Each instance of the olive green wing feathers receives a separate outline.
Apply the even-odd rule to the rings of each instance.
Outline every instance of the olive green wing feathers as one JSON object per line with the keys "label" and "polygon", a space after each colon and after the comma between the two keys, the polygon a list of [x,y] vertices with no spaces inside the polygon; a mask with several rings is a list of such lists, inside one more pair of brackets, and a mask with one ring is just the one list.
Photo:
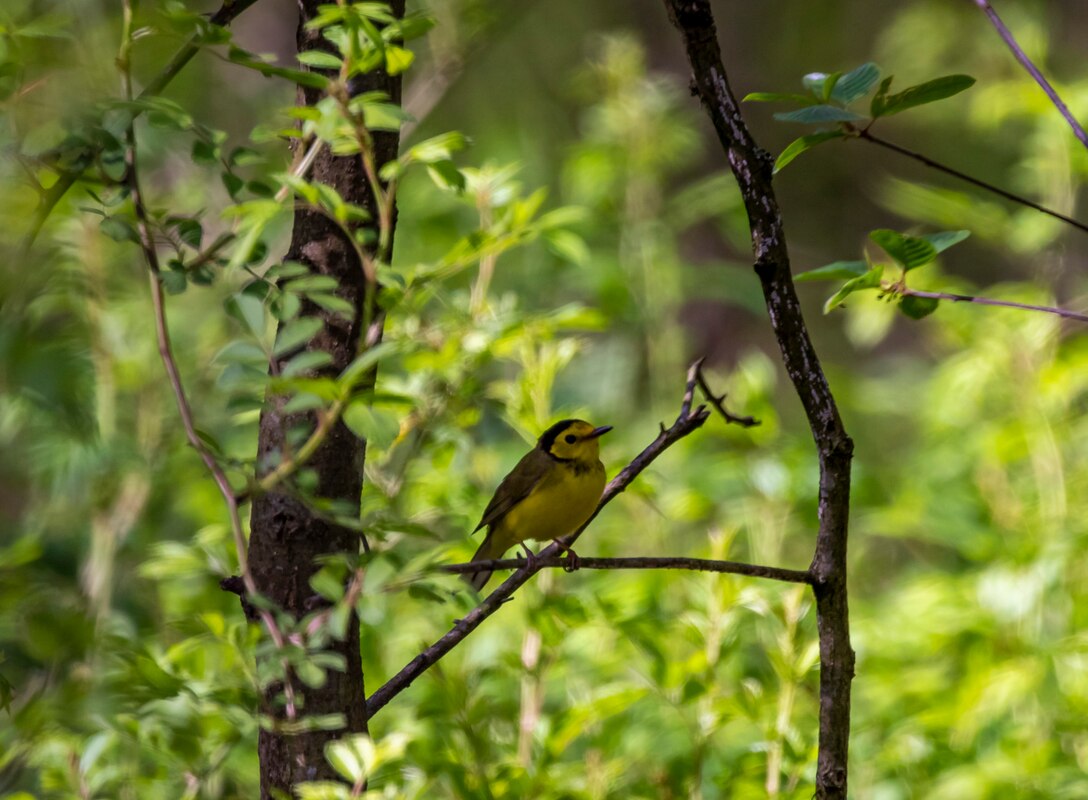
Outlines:
{"label": "olive green wing feathers", "polygon": [[473,533],[486,526],[495,526],[515,506],[529,495],[544,479],[555,465],[551,457],[545,452],[539,449],[534,449],[523,457],[515,467],[501,482]]}

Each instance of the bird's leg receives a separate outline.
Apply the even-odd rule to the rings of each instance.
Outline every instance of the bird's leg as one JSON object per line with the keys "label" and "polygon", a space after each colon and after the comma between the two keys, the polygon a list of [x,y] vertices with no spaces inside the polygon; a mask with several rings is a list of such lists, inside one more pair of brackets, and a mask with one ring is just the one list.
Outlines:
{"label": "bird's leg", "polygon": [[579,569],[579,558],[575,551],[568,545],[557,539],[553,539],[553,543],[559,548],[561,552],[565,551],[568,556],[568,561],[567,565],[563,567],[566,572],[572,572]]}
{"label": "bird's leg", "polygon": [[524,552],[526,563],[525,569],[530,571],[532,570],[536,559],[536,555],[525,543],[521,543],[521,547]]}

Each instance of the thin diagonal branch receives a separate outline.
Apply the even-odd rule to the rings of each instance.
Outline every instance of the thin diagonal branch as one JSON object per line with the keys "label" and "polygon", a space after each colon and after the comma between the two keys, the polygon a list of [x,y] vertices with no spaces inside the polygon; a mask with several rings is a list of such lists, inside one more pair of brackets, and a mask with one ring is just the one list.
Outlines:
{"label": "thin diagonal branch", "polygon": [[934,292],[898,287],[894,290],[899,295],[941,300],[979,304],[983,305],[1004,307],[1048,313],[1064,318],[1088,323],[1088,315],[1056,307],[1045,306],[1000,300],[977,296],[942,292]]}
{"label": "thin diagonal branch", "polygon": [[[550,559],[558,558],[563,549],[554,543],[546,547],[534,560],[534,564],[513,574],[445,634],[411,661],[367,699],[367,713],[369,719],[465,638],[512,597],[513,593],[531,579],[540,570],[538,563],[550,563]],[[696,364],[689,371],[680,411],[676,419],[668,429],[663,426],[657,437],[607,484],[597,509],[582,527],[562,541],[565,546],[571,545],[592,521],[604,506],[625,490],[628,485],[659,456],[671,446],[703,425],[710,414],[703,405],[692,408],[696,379]]]}
{"label": "thin diagonal branch", "polygon": [[817,621],[820,645],[820,733],[815,795],[819,799],[846,800],[850,717],[850,695],[855,659],[850,642],[846,578],[847,529],[849,510],[852,442],[847,434],[808,333],[792,281],[782,218],[772,185],[773,158],[753,140],[728,81],[722,59],[709,0],[663,0],[670,18],[680,32],[692,72],[692,85],[713,125],[738,185],[747,211],[757,274],[761,283],[770,320],[787,371],[807,416],[816,445],[820,469],[818,513],[819,527],[810,571],[817,604]]}
{"label": "thin diagonal branch", "polygon": [[857,137],[900,154],[939,171],[1016,203],[1048,215],[1084,232],[1088,233],[1088,225],[1077,220],[1041,205],[1029,199],[986,182],[939,162],[935,161],[920,153],[908,149],[872,134],[867,129],[857,130]]}
{"label": "thin diagonal branch", "polygon": [[1026,54],[990,3],[985,0],[972,0],[987,16],[1016,59],[1043,90],[1056,108],[1067,121],[1077,139],[1088,149],[1088,134],[1073,115],[1056,90]]}
{"label": "thin diagonal branch", "polygon": [[[583,569],[596,570],[685,570],[734,574],[771,579],[785,582],[811,584],[810,572],[741,562],[681,557],[634,557],[604,558],[578,556],[576,572]],[[523,559],[498,559],[489,561],[443,565],[439,569],[446,572],[462,574],[483,570],[524,569],[528,562]],[[571,559],[567,557],[541,557],[533,558],[533,567],[538,568],[560,568],[571,570]]]}

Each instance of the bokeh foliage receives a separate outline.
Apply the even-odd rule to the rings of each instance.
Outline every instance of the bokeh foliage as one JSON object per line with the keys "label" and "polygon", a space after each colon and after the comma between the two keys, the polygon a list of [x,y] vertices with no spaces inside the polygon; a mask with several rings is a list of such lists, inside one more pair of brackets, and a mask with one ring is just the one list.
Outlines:
{"label": "bokeh foliage", "polygon": [[[650,439],[678,401],[686,361],[707,353],[731,405],[764,421],[748,432],[712,422],[671,451],[603,514],[583,540],[586,555],[707,555],[803,568],[812,552],[816,471],[810,438],[769,342],[736,193],[677,72],[649,66],[676,63],[657,5],[542,3],[523,11],[467,0],[433,5],[436,28],[413,42],[405,105],[416,117],[404,149],[456,129],[474,144],[404,175],[395,255],[385,278],[408,290],[390,321],[376,395],[351,405],[344,419],[370,439],[361,523],[374,543],[360,608],[366,686],[375,689],[472,605],[459,580],[426,572],[431,563],[468,557],[471,530],[496,483],[549,421],[574,414],[617,426],[603,453],[613,471]],[[117,98],[117,15],[112,3],[15,1],[0,10],[4,270],[0,274],[0,520],[0,700],[0,797],[234,798],[256,794],[257,639],[217,580],[238,571],[221,500],[183,436],[155,348],[144,267],[126,226],[123,197],[73,190],[28,254],[19,247],[36,199],[25,178],[52,179],[40,161]],[[858,658],[851,760],[853,794],[871,798],[1082,797],[1088,794],[1088,460],[1088,352],[1081,329],[1022,311],[946,306],[917,323],[865,294],[823,319],[819,290],[803,297],[857,453],[851,555],[852,622]],[[803,589],[732,577],[660,573],[541,574],[539,579],[371,722],[375,745],[356,743],[333,755],[342,770],[368,768],[375,797],[809,797],[815,763],[817,688],[814,612]],[[791,85],[797,74],[876,61],[909,84],[960,71],[979,78],[970,92],[890,123],[890,136],[1074,215],[1088,157],[971,7],[916,1],[864,24],[848,44],[836,33],[802,48],[748,10],[723,29],[743,91]],[[796,271],[855,255],[871,229],[972,231],[973,237],[919,273],[918,288],[972,291],[1024,302],[1077,304],[1086,245],[1050,219],[996,202],[849,143],[823,144],[780,177]],[[138,127],[151,206],[171,213],[184,251],[199,215],[205,244],[233,224],[219,212],[240,200],[258,204],[290,161],[281,138],[292,87],[203,54],[182,74],[161,109]],[[251,470],[262,375],[277,307],[260,280],[285,247],[285,219],[269,216],[259,228],[266,247],[224,267],[174,270],[169,320],[199,422],[239,477]],[[1074,112],[1088,108],[1088,75],[1072,53],[1088,22],[1072,10],[1033,3],[1006,16],[1027,48],[1055,73]],[[192,23],[178,2],[141,8],[136,78],[151,76]],[[260,5],[237,23],[239,41],[253,52],[288,49],[292,28]],[[793,133],[753,107],[755,135],[780,152]],[[795,3],[782,13],[833,32],[846,16]],[[335,588],[345,566],[332,562],[323,589]]]}

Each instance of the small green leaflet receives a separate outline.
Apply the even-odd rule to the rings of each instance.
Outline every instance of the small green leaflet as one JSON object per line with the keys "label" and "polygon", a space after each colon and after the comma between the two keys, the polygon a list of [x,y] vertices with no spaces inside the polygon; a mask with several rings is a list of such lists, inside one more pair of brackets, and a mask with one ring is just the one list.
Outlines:
{"label": "small green leaflet", "polygon": [[825,280],[852,279],[866,274],[870,268],[868,262],[858,260],[856,261],[839,261],[831,263],[819,268],[800,273],[794,276],[795,282],[809,282]]}
{"label": "small green leaflet", "polygon": [[[890,116],[911,108],[950,97],[967,89],[975,83],[976,79],[968,75],[958,74],[941,77],[912,87],[893,95],[882,96],[879,91],[875,97],[871,109],[873,117]],[[886,91],[886,87],[882,84],[881,90]]]}
{"label": "small green leaflet", "polygon": [[882,264],[876,264],[863,275],[849,280],[833,295],[826,301],[823,310],[825,314],[840,306],[850,294],[859,291],[879,287],[884,267]]}
{"label": "small green leaflet", "polygon": [[777,173],[801,154],[826,141],[844,138],[846,134],[841,130],[825,131],[807,135],[796,139],[787,146],[778,157],[775,163],[773,172]]}

